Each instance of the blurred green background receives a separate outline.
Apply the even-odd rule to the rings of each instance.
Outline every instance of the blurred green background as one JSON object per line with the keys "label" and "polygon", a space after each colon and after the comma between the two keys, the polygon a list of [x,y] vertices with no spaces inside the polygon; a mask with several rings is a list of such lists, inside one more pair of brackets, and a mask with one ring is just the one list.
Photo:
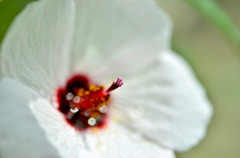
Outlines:
{"label": "blurred green background", "polygon": [[[189,62],[199,79],[205,87],[208,93],[210,99],[214,107],[214,115],[211,123],[209,127],[207,135],[201,143],[188,152],[182,153],[177,153],[178,158],[240,158],[240,113],[240,52],[240,46],[230,40],[210,22],[207,20],[193,8],[182,1],[176,0],[158,0],[160,6],[169,14],[172,19],[174,24],[173,43],[173,48]],[[7,29],[15,16],[24,8],[24,6],[32,0],[0,0],[0,42],[2,41]],[[239,10],[240,0],[218,0],[217,2],[221,7],[230,17],[238,28],[240,28],[240,8]]]}

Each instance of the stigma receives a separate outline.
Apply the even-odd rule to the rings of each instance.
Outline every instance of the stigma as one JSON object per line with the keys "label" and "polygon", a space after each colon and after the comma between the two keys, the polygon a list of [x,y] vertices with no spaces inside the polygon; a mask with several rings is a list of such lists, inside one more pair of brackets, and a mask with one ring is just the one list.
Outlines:
{"label": "stigma", "polygon": [[81,131],[84,130],[95,127],[101,128],[105,126],[107,121],[110,101],[111,97],[110,93],[123,85],[123,81],[120,77],[110,85],[107,90],[103,85],[98,85],[90,83],[89,79],[83,75],[75,75],[67,81],[66,86],[58,89],[57,94],[58,105],[58,109],[64,116],[68,124],[72,125],[76,129]]}

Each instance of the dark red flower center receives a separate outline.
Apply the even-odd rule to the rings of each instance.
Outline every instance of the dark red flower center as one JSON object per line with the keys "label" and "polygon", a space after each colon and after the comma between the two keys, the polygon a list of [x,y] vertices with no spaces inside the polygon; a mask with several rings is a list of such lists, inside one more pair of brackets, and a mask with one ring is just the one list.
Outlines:
{"label": "dark red flower center", "polygon": [[85,130],[89,128],[96,127],[100,128],[106,126],[107,117],[107,113],[109,108],[110,96],[110,92],[114,90],[123,85],[122,79],[118,78],[117,81],[113,82],[109,88],[105,90],[104,86],[91,84],[87,76],[81,75],[75,75],[67,81],[66,86],[58,89],[57,94],[58,101],[59,105],[58,107],[59,111],[63,113],[67,122],[74,127],[79,130]]}

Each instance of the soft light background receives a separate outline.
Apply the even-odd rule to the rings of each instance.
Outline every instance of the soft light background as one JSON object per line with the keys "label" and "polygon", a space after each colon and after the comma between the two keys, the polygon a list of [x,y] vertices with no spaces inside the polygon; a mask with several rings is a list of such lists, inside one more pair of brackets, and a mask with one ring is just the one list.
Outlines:
{"label": "soft light background", "polygon": [[[158,0],[159,4],[167,11],[174,23],[173,48],[179,52],[192,66],[192,67],[199,79],[205,87],[214,106],[215,112],[206,137],[200,144],[188,152],[184,153],[178,153],[176,157],[181,158],[240,158],[240,75],[240,49],[236,49],[236,44],[234,44],[230,41],[208,21],[201,16],[193,9],[181,0]],[[4,35],[12,20],[20,10],[22,10],[25,5],[32,0],[0,0],[0,43]],[[240,29],[240,8],[239,10],[240,0],[219,0],[217,1],[232,19],[236,26]]]}

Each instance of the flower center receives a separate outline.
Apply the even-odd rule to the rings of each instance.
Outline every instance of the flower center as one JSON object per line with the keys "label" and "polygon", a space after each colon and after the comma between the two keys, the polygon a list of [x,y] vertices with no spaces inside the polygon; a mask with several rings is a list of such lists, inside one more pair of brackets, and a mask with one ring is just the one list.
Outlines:
{"label": "flower center", "polygon": [[104,86],[91,84],[86,76],[82,75],[75,75],[67,81],[66,86],[58,89],[57,94],[58,101],[59,105],[58,110],[63,113],[67,122],[74,127],[79,130],[85,130],[92,127],[97,127],[101,128],[106,124],[107,116],[108,108],[109,110],[110,92],[123,85],[122,79],[118,78],[117,81],[113,82],[111,86],[108,89],[104,90]]}

